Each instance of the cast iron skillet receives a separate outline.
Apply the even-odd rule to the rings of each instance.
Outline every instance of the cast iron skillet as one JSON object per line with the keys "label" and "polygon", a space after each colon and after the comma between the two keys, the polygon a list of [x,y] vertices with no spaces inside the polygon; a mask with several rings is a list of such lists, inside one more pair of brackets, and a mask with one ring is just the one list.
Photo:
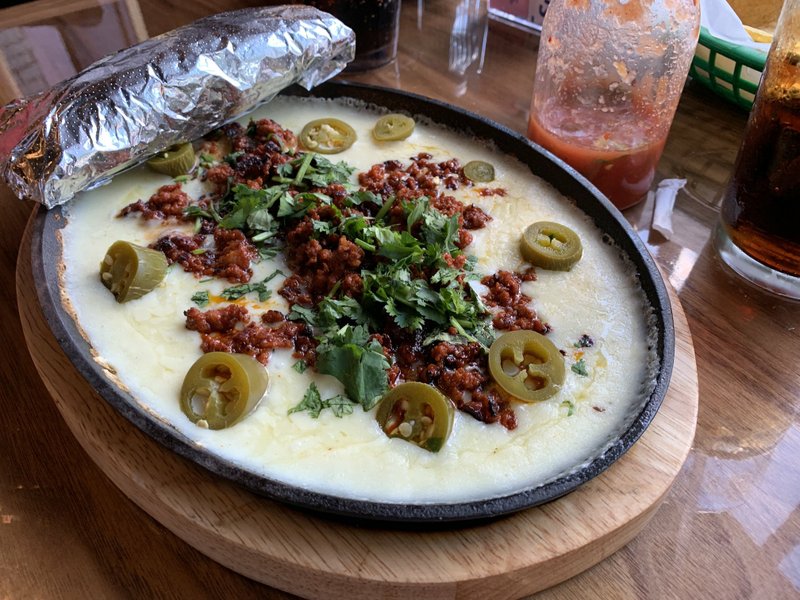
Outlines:
{"label": "cast iron skillet", "polygon": [[273,499],[299,507],[345,518],[405,524],[463,522],[497,517],[554,500],[601,473],[631,447],[653,419],[667,391],[674,360],[674,334],[671,310],[665,285],[648,251],[621,215],[606,198],[573,169],[524,137],[492,121],[444,103],[408,93],[358,84],[329,83],[316,88],[310,93],[298,89],[288,90],[287,94],[326,97],[352,97],[396,111],[425,115],[434,121],[494,142],[501,151],[516,157],[563,194],[571,198],[622,250],[635,266],[642,287],[656,314],[658,336],[656,349],[660,364],[656,385],[638,413],[614,443],[601,454],[574,472],[543,485],[512,494],[475,501],[435,504],[407,504],[374,502],[339,497],[304,489],[250,473],[229,462],[208,454],[194,446],[187,437],[142,409],[133,398],[111,383],[91,356],[90,348],[61,304],[58,272],[62,248],[56,231],[66,223],[60,208],[39,212],[33,232],[32,262],[36,287],[46,320],[65,353],[94,389],[122,415],[161,444],[220,476]]}

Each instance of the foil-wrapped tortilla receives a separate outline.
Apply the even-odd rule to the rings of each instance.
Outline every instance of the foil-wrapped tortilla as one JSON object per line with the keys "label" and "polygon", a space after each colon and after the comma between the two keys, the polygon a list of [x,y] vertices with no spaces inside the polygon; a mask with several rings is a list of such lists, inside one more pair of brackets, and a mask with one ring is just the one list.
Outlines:
{"label": "foil-wrapped tortilla", "polygon": [[15,101],[0,110],[0,172],[17,197],[36,200],[49,208],[67,201],[79,192],[108,182],[113,175],[141,162],[153,154],[176,143],[194,139],[266,102],[287,86],[297,83],[308,89],[337,74],[355,55],[355,37],[353,31],[331,15],[306,6],[291,6],[246,9],[213,15],[103,58],[75,76],[42,93]]}

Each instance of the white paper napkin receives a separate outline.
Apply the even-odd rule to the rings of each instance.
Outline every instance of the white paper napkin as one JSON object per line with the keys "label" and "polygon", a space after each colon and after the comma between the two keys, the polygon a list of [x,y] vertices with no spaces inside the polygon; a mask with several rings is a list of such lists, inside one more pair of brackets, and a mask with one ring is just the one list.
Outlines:
{"label": "white paper napkin", "polygon": [[666,239],[670,239],[673,233],[672,221],[672,217],[675,200],[679,191],[686,185],[686,179],[665,179],[660,182],[655,192],[655,203],[653,215],[652,228],[662,234]]}
{"label": "white paper napkin", "polygon": [[701,8],[701,26],[706,28],[713,36],[726,41],[758,50],[766,54],[771,44],[755,42],[744,28],[742,22],[726,0],[700,0]]}

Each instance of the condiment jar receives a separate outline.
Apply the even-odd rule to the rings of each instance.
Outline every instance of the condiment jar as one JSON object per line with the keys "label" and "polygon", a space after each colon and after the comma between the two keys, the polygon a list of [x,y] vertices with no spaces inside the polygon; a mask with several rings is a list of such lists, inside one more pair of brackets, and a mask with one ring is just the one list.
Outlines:
{"label": "condiment jar", "polygon": [[554,153],[589,179],[621,210],[643,200],[653,181],[655,173],[698,40],[700,11],[697,0],[552,0],[544,20],[527,136]]}

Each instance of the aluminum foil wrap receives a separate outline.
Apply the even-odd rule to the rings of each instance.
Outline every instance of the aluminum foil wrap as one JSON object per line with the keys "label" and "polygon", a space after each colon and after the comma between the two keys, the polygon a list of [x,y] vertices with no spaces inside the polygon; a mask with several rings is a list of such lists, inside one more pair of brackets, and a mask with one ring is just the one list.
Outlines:
{"label": "aluminum foil wrap", "polygon": [[103,58],[75,76],[42,93],[16,101],[0,109],[0,173],[17,196],[36,200],[49,208],[67,201],[80,191],[107,183],[111,177],[173,144],[197,138],[274,97],[282,89],[297,82],[307,90],[335,75],[355,56],[355,37],[353,31],[330,15],[308,6],[290,6],[246,9],[213,15]]}

